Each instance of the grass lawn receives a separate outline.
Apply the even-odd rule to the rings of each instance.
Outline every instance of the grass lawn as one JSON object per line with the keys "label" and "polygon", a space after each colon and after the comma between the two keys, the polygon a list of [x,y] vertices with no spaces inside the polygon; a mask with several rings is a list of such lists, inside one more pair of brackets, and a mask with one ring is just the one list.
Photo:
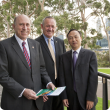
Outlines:
{"label": "grass lawn", "polygon": [[[98,102],[96,106],[96,110],[103,110],[102,107],[102,102],[103,104],[102,99],[103,98],[99,98],[98,96]],[[108,107],[110,107],[110,100],[108,100]]]}
{"label": "grass lawn", "polygon": [[[102,98],[99,98],[98,96],[98,102],[96,106],[96,110],[102,110]],[[110,106],[110,101],[109,99],[108,106],[109,108]],[[66,106],[64,110],[67,110]]]}
{"label": "grass lawn", "polygon": [[110,68],[104,68],[106,69],[102,68],[103,69],[99,68],[98,71],[101,72],[105,73],[110,74]]}

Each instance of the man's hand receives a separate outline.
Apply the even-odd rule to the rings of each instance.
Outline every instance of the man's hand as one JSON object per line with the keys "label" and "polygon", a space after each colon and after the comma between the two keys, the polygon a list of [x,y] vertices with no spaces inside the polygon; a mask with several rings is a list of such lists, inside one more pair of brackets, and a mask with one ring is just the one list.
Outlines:
{"label": "man's hand", "polygon": [[64,99],[63,101],[63,105],[67,107],[69,107],[69,104],[68,99]]}
{"label": "man's hand", "polygon": [[[52,82],[51,82],[47,85],[47,89],[51,89],[54,90],[56,88]],[[48,98],[45,94],[43,97],[43,101],[45,102],[49,99]]]}
{"label": "man's hand", "polygon": [[54,90],[56,88],[52,82],[48,84],[47,89],[50,89]]}
{"label": "man's hand", "polygon": [[49,99],[48,98],[45,94],[43,97],[43,102],[45,102]]}
{"label": "man's hand", "polygon": [[26,98],[30,100],[31,99],[35,100],[40,97],[35,95],[37,94],[32,90],[30,89],[25,89],[23,93],[23,94]]}
{"label": "man's hand", "polygon": [[91,101],[87,101],[86,106],[86,110],[91,110],[93,108],[94,104],[95,103]]}

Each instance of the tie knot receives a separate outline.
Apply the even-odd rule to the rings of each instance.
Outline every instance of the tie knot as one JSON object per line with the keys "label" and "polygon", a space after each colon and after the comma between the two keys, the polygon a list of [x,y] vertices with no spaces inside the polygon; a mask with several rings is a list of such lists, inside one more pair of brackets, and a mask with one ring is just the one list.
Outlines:
{"label": "tie knot", "polygon": [[48,42],[51,42],[51,39],[48,39]]}
{"label": "tie knot", "polygon": [[78,52],[74,51],[73,54],[76,54]]}
{"label": "tie knot", "polygon": [[26,43],[27,42],[22,42],[22,46],[24,46]]}

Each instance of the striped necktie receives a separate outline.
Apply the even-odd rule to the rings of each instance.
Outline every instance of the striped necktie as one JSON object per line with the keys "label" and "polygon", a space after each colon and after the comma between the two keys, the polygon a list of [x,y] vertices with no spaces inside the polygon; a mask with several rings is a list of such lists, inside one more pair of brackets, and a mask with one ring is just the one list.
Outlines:
{"label": "striped necktie", "polygon": [[30,68],[31,70],[31,64],[29,56],[25,46],[26,43],[24,42],[22,42],[23,50],[23,52],[27,61]]}

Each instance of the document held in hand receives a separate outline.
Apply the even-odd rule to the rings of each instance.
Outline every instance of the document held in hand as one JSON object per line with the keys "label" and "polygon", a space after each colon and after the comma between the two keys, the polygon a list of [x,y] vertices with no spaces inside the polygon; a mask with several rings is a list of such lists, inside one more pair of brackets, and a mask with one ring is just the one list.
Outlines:
{"label": "document held in hand", "polygon": [[64,87],[59,87],[54,89],[56,90],[46,89],[42,89],[35,95],[40,96],[46,95],[49,96],[56,96],[60,95],[62,91],[65,91],[63,90],[67,87],[66,86]]}

